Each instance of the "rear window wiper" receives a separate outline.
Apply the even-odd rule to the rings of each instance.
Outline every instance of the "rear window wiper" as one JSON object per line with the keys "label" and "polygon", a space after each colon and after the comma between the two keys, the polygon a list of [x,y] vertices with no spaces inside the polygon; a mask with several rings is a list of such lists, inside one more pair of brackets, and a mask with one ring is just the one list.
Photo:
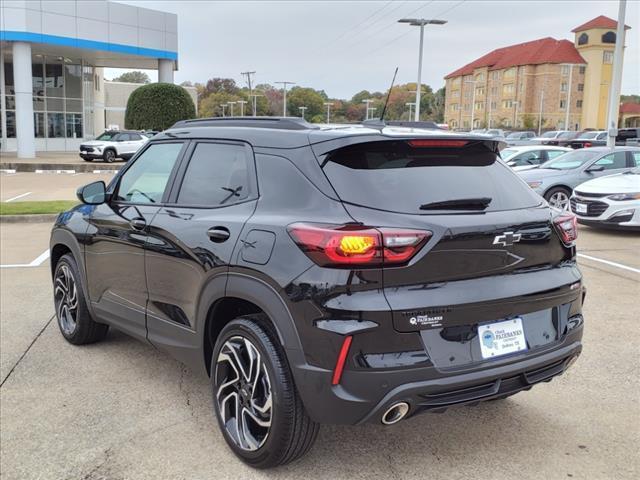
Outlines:
{"label": "rear window wiper", "polygon": [[419,210],[482,210],[486,209],[492,200],[492,198],[486,197],[480,197],[478,198],[472,198],[448,200],[428,203],[421,205]]}

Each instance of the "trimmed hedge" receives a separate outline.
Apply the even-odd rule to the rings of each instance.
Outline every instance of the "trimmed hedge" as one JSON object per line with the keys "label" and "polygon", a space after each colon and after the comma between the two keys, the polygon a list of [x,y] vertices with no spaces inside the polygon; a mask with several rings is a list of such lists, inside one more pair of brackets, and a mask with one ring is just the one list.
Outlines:
{"label": "trimmed hedge", "polygon": [[165,130],[180,120],[195,118],[196,112],[192,98],[186,90],[180,86],[168,83],[156,83],[141,86],[132,92],[128,100],[125,116],[125,128],[136,130]]}

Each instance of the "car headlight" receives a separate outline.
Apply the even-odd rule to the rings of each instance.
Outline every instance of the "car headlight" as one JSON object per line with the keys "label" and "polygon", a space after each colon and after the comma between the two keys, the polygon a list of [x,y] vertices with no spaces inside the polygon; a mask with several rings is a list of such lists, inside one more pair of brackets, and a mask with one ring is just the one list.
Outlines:
{"label": "car headlight", "polygon": [[541,181],[528,181],[527,184],[531,187],[529,188],[535,189],[541,186],[543,182]]}
{"label": "car headlight", "polygon": [[616,201],[636,200],[640,200],[640,192],[636,192],[634,193],[623,193],[611,195],[607,197],[608,199]]}

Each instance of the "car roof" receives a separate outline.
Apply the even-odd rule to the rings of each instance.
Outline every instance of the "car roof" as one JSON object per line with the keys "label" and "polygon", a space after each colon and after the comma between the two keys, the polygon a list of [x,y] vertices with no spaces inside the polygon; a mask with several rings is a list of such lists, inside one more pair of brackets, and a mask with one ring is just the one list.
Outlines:
{"label": "car roof", "polygon": [[607,153],[612,151],[640,151],[640,147],[628,146],[617,146],[612,149],[611,147],[603,146],[598,146],[594,147],[590,147],[588,151],[592,151],[600,153]]}
{"label": "car roof", "polygon": [[486,136],[445,130],[437,128],[430,129],[388,125],[383,122],[372,121],[361,124],[311,124],[298,117],[215,117],[217,118],[186,120],[178,122],[169,129],[153,137],[152,141],[180,138],[196,138],[246,141],[255,147],[274,148],[296,148],[343,138],[370,137],[372,141],[379,140],[422,137],[437,139],[461,139],[493,142],[495,147],[502,143]]}

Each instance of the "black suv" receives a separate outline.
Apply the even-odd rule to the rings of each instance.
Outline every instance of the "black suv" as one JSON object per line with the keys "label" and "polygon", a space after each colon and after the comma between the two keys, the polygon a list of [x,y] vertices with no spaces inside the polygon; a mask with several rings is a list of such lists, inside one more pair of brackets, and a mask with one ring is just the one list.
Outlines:
{"label": "black suv", "polygon": [[62,334],[73,345],[102,340],[111,326],[164,350],[211,379],[214,408],[226,442],[241,459],[254,467],[265,468],[295,460],[310,449],[321,423],[359,424],[373,421],[389,425],[420,412],[444,410],[450,406],[503,398],[562,374],[581,353],[583,286],[575,255],[576,226],[574,216],[554,211],[499,159],[499,141],[467,134],[386,126],[378,124],[322,128],[289,117],[185,120],[151,139],[107,186],[97,181],[78,190],[82,204],[60,215],[52,231],[50,248],[56,312]]}

